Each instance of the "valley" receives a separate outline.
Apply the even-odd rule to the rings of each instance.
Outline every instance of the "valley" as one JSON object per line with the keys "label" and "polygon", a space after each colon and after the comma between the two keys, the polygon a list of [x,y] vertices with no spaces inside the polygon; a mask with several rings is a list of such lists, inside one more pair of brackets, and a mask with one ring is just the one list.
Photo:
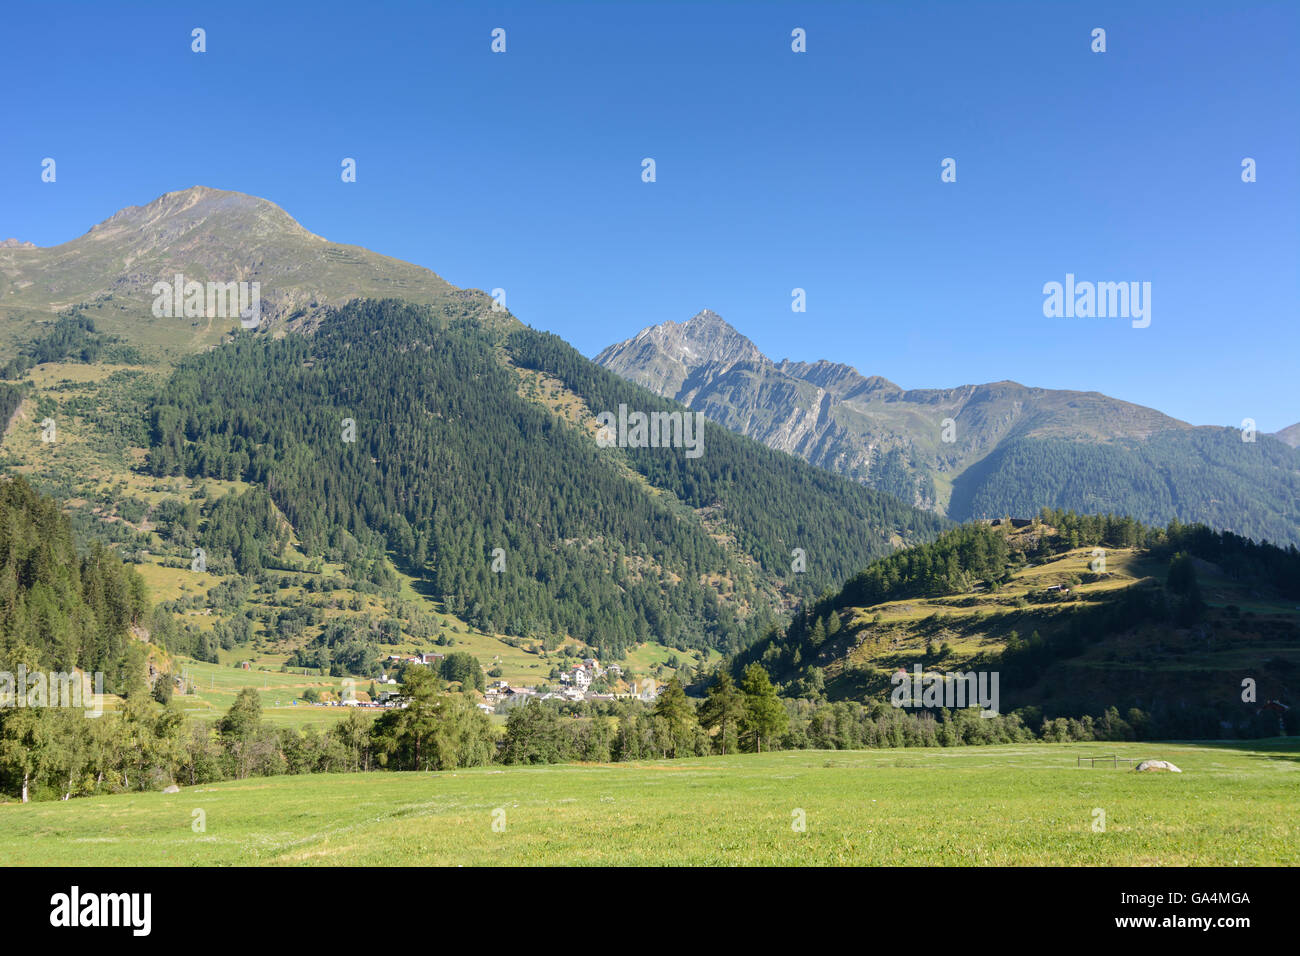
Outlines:
{"label": "valley", "polygon": [[[1295,553],[1203,527],[1030,505],[1082,474],[1095,493],[1095,463],[1056,467],[1093,441],[1135,442],[1133,476],[1177,432],[1227,469],[1217,437],[1104,396],[1025,390],[1011,383],[918,394],[828,363],[775,365],[712,313],[688,326],[689,351],[715,365],[667,364],[646,389],[613,352],[600,363],[494,309],[488,296],[429,279],[412,300],[270,293],[260,326],[152,315],[145,281],[115,282],[106,276],[77,285],[96,297],[21,323],[41,301],[25,277],[1,393],[10,420],[0,450],[12,532],[2,648],[10,661],[108,672],[103,725],[66,725],[62,741],[30,710],[0,726],[0,777],[10,798],[84,806],[86,827],[102,812],[130,815],[132,836],[102,846],[108,860],[154,864],[370,862],[334,794],[403,809],[364,839],[381,857],[423,862],[638,861],[635,849],[583,854],[565,841],[564,826],[650,832],[688,800],[730,806],[716,854],[648,849],[647,861],[901,863],[938,860],[951,840],[968,841],[982,863],[1044,863],[1063,853],[1093,863],[1287,861],[1294,847],[1255,759],[1285,767],[1297,714],[1285,706],[1300,667],[1300,595]],[[1176,823],[1186,848],[1158,850],[1142,824],[1104,846],[1057,814],[1068,756],[1107,753],[1175,756],[1209,773],[1197,786],[1241,786],[1274,839],[1265,849],[1223,839],[1215,821]],[[300,257],[320,242],[264,201],[201,189],[162,197],[91,230],[98,247],[199,275],[201,262],[150,237],[255,229],[269,248]],[[995,712],[889,705],[898,672],[1000,676]],[[1025,841],[985,821],[948,821],[933,839],[915,828],[948,789],[1017,802]],[[550,821],[519,842],[466,839],[465,805],[507,805]],[[212,837],[161,836],[176,823],[153,791],[170,779],[214,807]],[[772,823],[768,776],[808,789],[799,807],[815,822],[788,846],[754,828]],[[774,401],[812,404],[746,424],[706,396],[718,388],[735,397],[738,373]],[[1170,820],[1178,801],[1159,784],[1144,798],[1112,774],[1098,799]],[[1256,494],[1286,495],[1290,448],[1270,438],[1258,450],[1276,460]],[[81,556],[81,593],[49,571],[49,535]],[[919,446],[862,438],[886,421],[896,436],[922,435],[945,470],[915,471]],[[650,442],[632,423],[683,423],[703,410],[700,430]],[[325,247],[322,268],[402,270]],[[896,803],[885,820],[858,797],[878,787]],[[266,815],[293,810],[301,822],[270,835]],[[994,514],[958,527],[933,509]],[[296,274],[267,261],[247,281]],[[658,336],[641,336],[635,355],[654,356]],[[1137,743],[1167,737],[1223,744]],[[846,841],[824,813],[861,836]],[[1043,474],[1068,482],[1045,494]]]}
{"label": "valley", "polygon": [[[1241,931],[1287,932],[1290,896],[1275,870],[1300,861],[1300,409],[1297,398],[1300,180],[1295,175],[1300,7],[1272,2],[1104,4],[1088,13],[1057,3],[527,3],[107,4],[8,4],[0,40],[9,96],[0,166],[0,867],[10,878],[0,904],[23,947],[187,945],[234,880],[261,918],[253,938],[275,948],[314,946],[344,881],[433,889],[347,914],[370,946],[419,947],[435,920],[528,939],[542,907],[498,887],[525,867],[615,868],[633,878],[615,905],[566,911],[628,930],[627,903],[660,899],[666,879],[706,908],[721,877],[731,885],[728,937],[762,934],[779,867],[799,868],[795,908],[867,913],[875,929],[920,923],[956,940],[1141,937],[1178,946],[1178,931],[1248,945]],[[648,923],[667,947],[675,910]]]}

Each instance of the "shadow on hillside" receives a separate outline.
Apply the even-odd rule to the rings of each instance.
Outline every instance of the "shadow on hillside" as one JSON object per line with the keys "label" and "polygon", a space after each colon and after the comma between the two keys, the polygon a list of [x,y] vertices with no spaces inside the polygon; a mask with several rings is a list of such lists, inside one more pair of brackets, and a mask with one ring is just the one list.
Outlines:
{"label": "shadow on hillside", "polygon": [[1186,746],[1236,750],[1265,759],[1300,762],[1300,737],[1273,737],[1247,740],[1176,740],[1155,742]]}
{"label": "shadow on hillside", "polygon": [[995,450],[967,468],[953,480],[947,515],[954,520],[961,522],[972,520],[973,500],[1000,462],[1002,454]]}
{"label": "shadow on hillside", "polygon": [[[445,610],[441,597],[435,591],[431,581],[421,575],[410,575],[409,581],[411,589],[421,596],[437,605],[440,609]],[[410,574],[409,570],[406,573]]]}

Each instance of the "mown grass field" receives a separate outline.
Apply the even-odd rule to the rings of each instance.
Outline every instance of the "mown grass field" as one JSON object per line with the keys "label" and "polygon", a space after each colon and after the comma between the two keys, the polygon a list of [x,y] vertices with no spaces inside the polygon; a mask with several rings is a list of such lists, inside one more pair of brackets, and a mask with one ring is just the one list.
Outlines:
{"label": "mown grass field", "polygon": [[[344,708],[326,708],[312,706],[301,700],[302,693],[310,687],[328,693],[337,699],[342,693],[344,681],[339,678],[308,676],[296,673],[280,673],[276,671],[248,670],[190,660],[183,662],[183,673],[195,685],[197,693],[190,695],[178,695],[174,698],[192,719],[217,720],[230,708],[239,692],[245,688],[254,688],[261,698],[264,718],[271,722],[302,727],[313,723],[322,731],[333,724],[345,714]],[[369,686],[369,680],[355,679],[353,687],[354,692],[364,693]]]}
{"label": "mown grass field", "polygon": [[[842,752],[805,751],[629,764],[488,768],[429,774],[395,773],[268,778],[185,788],[178,795],[151,793],[0,807],[0,865],[17,865],[891,865],[1300,865],[1300,747],[1295,740],[1276,739],[1242,745],[1086,744]],[[1123,769],[1075,767],[1077,756],[1108,754],[1172,759],[1184,774],[1137,774]],[[1094,831],[1096,808],[1105,810],[1105,832]],[[195,811],[203,811],[205,831],[194,832]],[[801,810],[806,828],[794,828]]]}

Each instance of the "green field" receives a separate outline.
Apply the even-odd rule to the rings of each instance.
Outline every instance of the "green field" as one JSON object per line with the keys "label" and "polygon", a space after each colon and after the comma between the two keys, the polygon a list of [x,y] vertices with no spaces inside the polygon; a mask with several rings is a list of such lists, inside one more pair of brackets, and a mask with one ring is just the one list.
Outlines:
{"label": "green field", "polygon": [[[177,794],[146,793],[0,807],[0,863],[7,865],[576,865],[580,864],[773,865],[1300,865],[1300,741],[1276,739],[1238,744],[1079,744],[864,751],[807,751],[624,764],[489,768],[427,774],[385,773],[265,778],[187,788]],[[1137,774],[1124,769],[1076,767],[1076,756],[1111,754],[1172,759],[1184,774]],[[1105,810],[1105,832],[1094,830],[1096,808]],[[206,830],[195,833],[192,823],[201,809]],[[796,831],[797,811],[802,811],[805,830]]]}
{"label": "green field", "polygon": [[[345,714],[344,708],[311,706],[299,697],[309,686],[329,694],[336,699],[342,694],[344,681],[339,678],[308,676],[296,673],[281,673],[277,671],[247,670],[185,659],[182,669],[187,678],[194,683],[197,692],[192,695],[178,695],[174,698],[191,718],[202,720],[217,720],[230,708],[239,692],[246,687],[258,691],[263,706],[263,718],[278,725],[305,726],[313,723],[321,730],[328,728]],[[355,679],[352,689],[355,693],[364,695],[370,684],[370,679]]]}

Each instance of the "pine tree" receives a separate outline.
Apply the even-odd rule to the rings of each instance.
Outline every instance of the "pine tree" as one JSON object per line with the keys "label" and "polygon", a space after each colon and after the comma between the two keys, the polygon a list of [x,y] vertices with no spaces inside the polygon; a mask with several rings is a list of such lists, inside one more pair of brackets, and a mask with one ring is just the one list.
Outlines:
{"label": "pine tree", "polygon": [[698,718],[701,726],[708,730],[718,729],[717,744],[725,756],[734,745],[738,729],[744,714],[744,698],[727,670],[720,668],[707,692],[706,698],[698,710]]}
{"label": "pine tree", "polygon": [[682,751],[688,749],[693,738],[697,721],[694,707],[686,696],[679,679],[674,675],[661,692],[653,710],[655,717],[660,718],[666,723],[668,740],[667,756],[675,757]]}
{"label": "pine tree", "polygon": [[744,715],[741,722],[742,736],[749,736],[753,741],[755,752],[762,752],[762,742],[784,731],[788,724],[788,715],[770,680],[768,673],[760,664],[755,663],[746,667],[740,687],[744,700]]}

